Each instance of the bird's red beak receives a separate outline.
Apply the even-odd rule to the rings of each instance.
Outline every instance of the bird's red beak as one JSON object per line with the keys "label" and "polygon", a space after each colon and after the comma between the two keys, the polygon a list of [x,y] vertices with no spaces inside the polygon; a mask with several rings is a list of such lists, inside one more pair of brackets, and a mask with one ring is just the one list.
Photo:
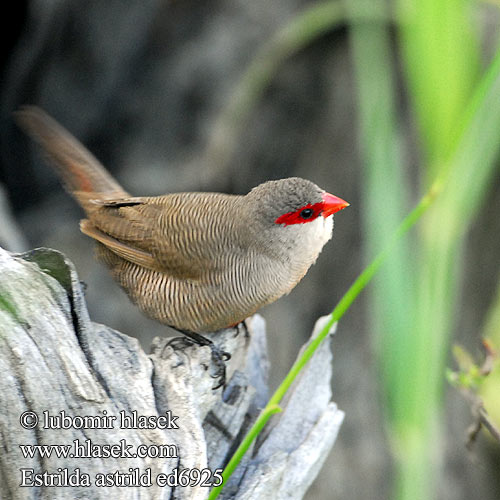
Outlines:
{"label": "bird's red beak", "polygon": [[323,202],[323,209],[322,214],[325,218],[349,206],[349,203],[345,201],[340,198],[326,192],[322,194]]}

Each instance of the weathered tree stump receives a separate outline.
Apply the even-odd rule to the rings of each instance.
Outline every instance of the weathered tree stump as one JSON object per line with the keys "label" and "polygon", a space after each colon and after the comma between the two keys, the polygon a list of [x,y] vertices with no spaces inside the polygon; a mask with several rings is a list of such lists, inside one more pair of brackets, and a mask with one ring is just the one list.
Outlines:
{"label": "weathered tree stump", "polygon": [[[249,335],[230,329],[218,333],[211,338],[233,356],[227,364],[228,384],[214,391],[210,348],[186,345],[179,341],[170,346],[166,338],[155,338],[150,356],[143,351],[136,340],[89,319],[80,282],[72,264],[59,252],[47,248],[16,255],[0,250],[0,499],[92,499],[109,498],[132,499],[202,499],[208,496],[211,487],[199,484],[218,482],[218,474],[267,400],[267,358],[264,320],[257,315],[247,320]],[[267,430],[222,490],[221,498],[254,499],[301,498],[314,478],[334,442],[344,415],[330,399],[331,356],[329,343],[325,342],[296,383],[283,406],[284,411],[272,419]]]}

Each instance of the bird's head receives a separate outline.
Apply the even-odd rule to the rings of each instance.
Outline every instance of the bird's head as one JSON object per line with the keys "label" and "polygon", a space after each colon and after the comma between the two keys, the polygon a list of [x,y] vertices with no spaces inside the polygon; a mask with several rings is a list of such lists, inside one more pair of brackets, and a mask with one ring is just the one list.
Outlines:
{"label": "bird's head", "polygon": [[333,214],[348,206],[347,202],[333,195],[326,192],[310,181],[301,178],[294,177],[273,181],[266,182],[254,188],[246,197],[252,208],[251,212],[262,235],[263,239],[267,240],[271,246],[291,252],[304,252],[305,256],[315,259],[324,245],[331,237],[333,226]]}

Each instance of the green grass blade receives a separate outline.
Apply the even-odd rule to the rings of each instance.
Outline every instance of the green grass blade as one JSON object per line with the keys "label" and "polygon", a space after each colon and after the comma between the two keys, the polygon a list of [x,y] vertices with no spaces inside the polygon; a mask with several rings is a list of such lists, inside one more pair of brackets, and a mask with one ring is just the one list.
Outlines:
{"label": "green grass blade", "polygon": [[[359,22],[354,19],[350,27],[350,37],[356,80],[359,128],[359,139],[363,169],[362,197],[363,203],[362,211],[365,235],[365,255],[369,256],[379,253],[407,210],[409,195],[401,151],[401,140],[398,124],[391,35],[389,24],[380,22]],[[377,276],[370,294],[371,316],[370,320],[374,327],[379,363],[379,369],[386,396],[387,418],[392,418],[395,412],[392,404],[407,390],[409,374],[404,370],[407,360],[406,337],[400,333],[408,330],[409,310],[413,305],[414,275],[414,264],[409,245],[409,240],[403,240],[391,256],[391,261]],[[357,0],[349,3],[353,11],[359,11],[367,3],[363,0]],[[381,15],[387,7],[386,1],[372,1],[372,10],[377,6]]]}
{"label": "green grass blade", "polygon": [[484,197],[495,170],[500,143],[500,75],[500,52],[455,125],[455,130],[463,131],[446,161],[439,166],[440,176],[448,178],[443,192],[423,223],[420,234],[419,277],[417,285],[417,301],[411,316],[413,324],[408,336],[408,348],[413,354],[408,360],[406,370],[413,377],[403,398],[397,403],[398,411],[392,431],[393,441],[397,459],[398,472],[396,489],[397,497],[405,500],[435,497],[436,481],[440,465],[439,437],[443,387],[459,282],[463,266],[462,255],[464,236]]}
{"label": "green grass blade", "polygon": [[408,86],[424,148],[421,153],[426,157],[427,179],[431,179],[438,175],[439,170],[453,152],[459,137],[459,130],[463,112],[477,80],[479,67],[479,45],[475,28],[471,21],[476,3],[469,0],[399,0],[400,36],[404,67],[406,71]]}

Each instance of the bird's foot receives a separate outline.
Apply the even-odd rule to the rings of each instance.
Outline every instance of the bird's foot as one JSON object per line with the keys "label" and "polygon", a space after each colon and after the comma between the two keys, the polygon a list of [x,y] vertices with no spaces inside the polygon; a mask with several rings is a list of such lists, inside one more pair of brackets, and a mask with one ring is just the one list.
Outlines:
{"label": "bird's foot", "polygon": [[234,325],[230,325],[234,328],[235,328],[235,333],[234,337],[237,338],[240,332],[240,325],[243,329],[245,334],[245,339],[248,339],[249,337],[249,330],[247,325],[246,320],[244,320]]}
{"label": "bird's foot", "polygon": [[216,345],[209,339],[197,333],[185,330],[178,330],[186,336],[184,337],[177,337],[171,340],[167,345],[171,345],[175,342],[182,342],[186,345],[193,345],[206,346],[211,349],[211,353],[212,361],[216,369],[214,374],[211,375],[212,378],[218,379],[218,383],[211,389],[215,390],[226,384],[226,369],[225,362],[231,359],[231,354],[223,350]]}
{"label": "bird's foot", "polygon": [[174,337],[165,344],[165,347],[172,347],[175,349],[180,349],[184,347],[189,347],[195,344],[195,342],[191,339],[187,337]]}
{"label": "bird's foot", "polygon": [[242,326],[244,331],[245,339],[247,339],[251,336],[250,335],[249,329],[247,324],[246,319],[240,323]]}

